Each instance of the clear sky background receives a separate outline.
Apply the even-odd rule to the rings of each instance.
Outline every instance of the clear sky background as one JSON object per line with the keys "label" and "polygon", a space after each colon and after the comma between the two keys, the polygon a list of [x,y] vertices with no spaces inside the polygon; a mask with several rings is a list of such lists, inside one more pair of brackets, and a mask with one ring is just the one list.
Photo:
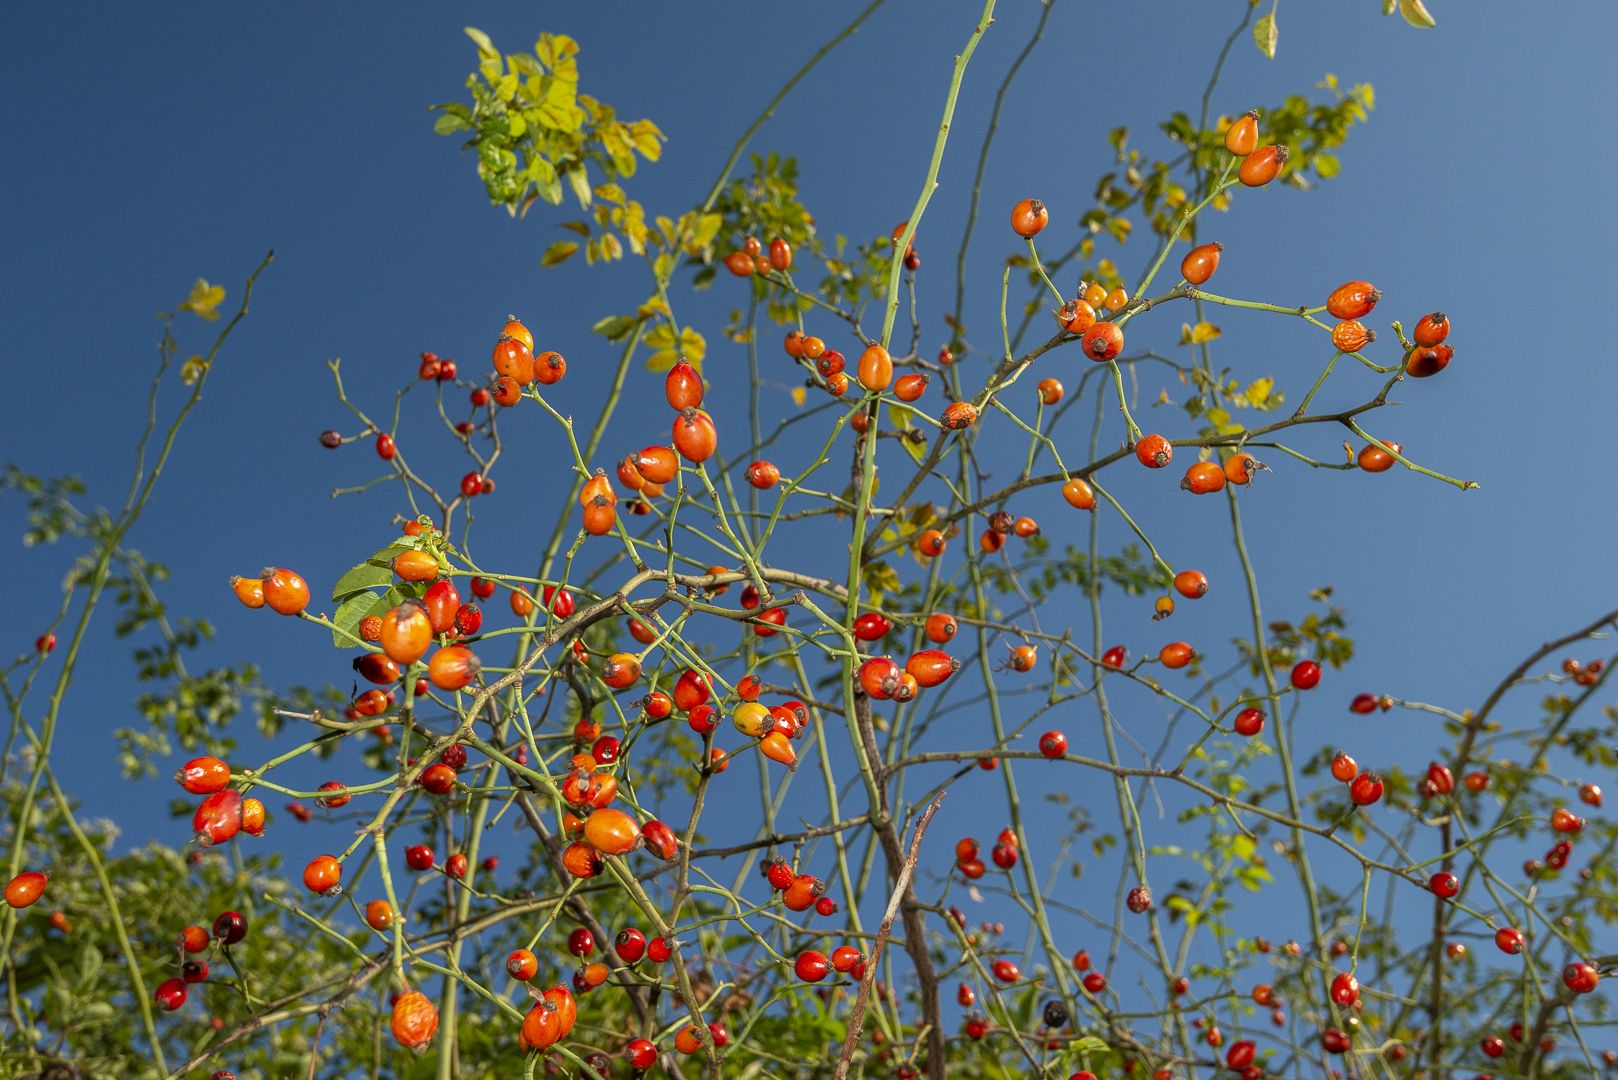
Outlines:
{"label": "clear sky background", "polygon": [[[547,28],[579,39],[584,88],[668,133],[664,160],[638,176],[633,194],[661,213],[699,203],[730,145],[788,72],[853,14],[852,4],[586,3],[159,10],[119,5],[10,5],[0,17],[0,303],[9,361],[0,402],[0,460],[85,478],[94,501],[121,499],[153,358],[154,311],[178,302],[198,275],[232,288],[271,246],[279,253],[131,543],[171,567],[170,610],[213,620],[219,662],[253,656],[275,684],[346,679],[345,664],[317,635],[243,614],[223,582],[269,562],[302,568],[317,590],[387,538],[390,497],[330,502],[328,489],[372,476],[369,451],[319,449],[320,429],[346,425],[323,361],[340,354],[352,390],[380,405],[427,348],[481,365],[500,318],[515,310],[571,362],[563,406],[583,416],[598,398],[589,374],[615,358],[588,326],[645,298],[642,267],[537,269],[564,213],[541,206],[520,223],[487,204],[470,159],[432,131],[427,104],[458,99],[475,54],[460,26],[474,23],[512,52]],[[1360,688],[1466,707],[1528,649],[1612,605],[1614,536],[1611,321],[1614,287],[1612,64],[1618,7],[1598,0],[1540,6],[1432,0],[1441,27],[1424,33],[1379,15],[1375,0],[1282,4],[1279,59],[1239,42],[1213,105],[1227,114],[1309,88],[1326,73],[1375,86],[1377,110],[1341,150],[1342,176],[1314,192],[1268,189],[1203,228],[1227,245],[1220,283],[1230,294],[1313,305],[1341,280],[1370,276],[1386,294],[1378,320],[1447,310],[1457,359],[1439,378],[1402,385],[1373,428],[1436,469],[1482,482],[1466,495],[1399,470],[1375,477],[1278,466],[1243,502],[1271,618],[1300,615],[1309,588],[1334,584],[1360,650],[1349,672],[1332,676],[1299,722],[1304,748],[1343,740],[1416,768],[1429,756],[1422,719],[1350,718],[1345,701]],[[1240,11],[1236,2],[1097,4],[1058,0],[1048,32],[1011,93],[984,186],[984,219],[971,252],[972,324],[989,329],[1000,260],[1013,250],[1002,209],[1026,194],[1043,197],[1064,237],[1109,159],[1106,131],[1127,123],[1141,142],[1174,109],[1194,110],[1216,50]],[[781,108],[753,145],[799,156],[804,196],[825,232],[878,236],[907,214],[926,164],[952,60],[980,7],[972,0],[892,0]],[[104,622],[95,674],[76,685],[64,714],[63,782],[138,839],[184,833],[162,814],[174,788],[106,784],[116,756],[108,732],[132,720],[133,678]],[[952,255],[993,90],[1033,26],[1035,3],[1006,0],[969,71],[952,144],[920,242],[930,348],[952,281]],[[1144,527],[1234,587],[1225,515],[1131,469],[1112,482]],[[549,444],[531,443],[531,471],[507,464],[481,551],[491,561],[526,567],[559,489]],[[1316,341],[1285,320],[1222,313],[1221,361],[1248,378],[1272,373],[1298,397],[1324,358]],[[17,504],[0,505],[12,573],[4,604],[11,651],[26,649],[58,596],[60,553],[21,551]],[[746,356],[719,333],[741,293],[722,278],[709,298],[676,300],[712,342],[708,373],[740,394]],[[1244,628],[1239,590],[1230,587],[1173,628],[1211,651]],[[1369,397],[1368,376],[1341,370],[1322,407]],[[627,407],[609,449],[666,414]],[[1152,253],[1143,229],[1119,259],[1131,279]],[[1183,314],[1133,325],[1167,349]],[[1299,439],[1301,447],[1332,457],[1337,431]],[[785,394],[765,395],[766,414],[793,409]],[[1156,631],[1130,642],[1138,654],[1166,639]],[[1148,744],[1162,720],[1139,718]]]}

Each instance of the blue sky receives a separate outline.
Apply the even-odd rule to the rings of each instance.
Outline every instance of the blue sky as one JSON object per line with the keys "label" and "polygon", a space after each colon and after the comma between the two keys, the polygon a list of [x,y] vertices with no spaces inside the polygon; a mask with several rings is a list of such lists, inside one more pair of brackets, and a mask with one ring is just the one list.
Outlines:
{"label": "blue sky", "polygon": [[[177,303],[198,275],[232,288],[268,247],[279,252],[132,544],[171,566],[170,609],[214,621],[219,660],[252,655],[279,685],[345,677],[318,635],[244,619],[223,581],[269,562],[302,567],[317,587],[386,539],[387,498],[331,502],[328,489],[370,476],[365,453],[321,451],[315,433],[343,423],[323,360],[340,355],[355,391],[381,403],[424,349],[479,358],[505,312],[520,311],[571,363],[569,409],[589,409],[588,370],[612,360],[588,326],[645,298],[639,267],[538,270],[560,213],[540,207],[522,223],[487,205],[469,159],[431,131],[428,103],[457,99],[475,55],[460,26],[475,23],[513,51],[547,28],[578,38],[585,86],[631,117],[651,116],[669,137],[663,161],[637,177],[635,195],[660,212],[699,202],[726,151],[785,73],[848,18],[853,5],[712,4],[697,19],[683,6],[599,2],[338,9],[199,9],[187,19],[116,6],[11,6],[0,19],[6,153],[0,156],[0,304],[9,334],[0,459],[84,478],[99,501],[121,498],[153,356],[154,310]],[[1610,311],[1616,226],[1606,211],[1616,150],[1604,115],[1618,7],[1589,1],[1535,11],[1434,0],[1439,29],[1422,33],[1379,15],[1374,1],[1281,5],[1278,60],[1239,42],[1213,105],[1228,114],[1311,87],[1326,73],[1376,86],[1377,110],[1342,150],[1342,176],[1314,192],[1265,190],[1205,230],[1227,244],[1220,282],[1235,295],[1317,304],[1338,281],[1370,276],[1386,295],[1377,317],[1448,311],[1457,358],[1440,378],[1403,385],[1374,428],[1431,467],[1483,483],[1465,495],[1398,470],[1378,477],[1280,468],[1244,501],[1269,617],[1301,614],[1309,588],[1330,584],[1349,611],[1359,656],[1299,718],[1304,747],[1352,734],[1411,767],[1428,757],[1422,720],[1350,719],[1342,704],[1360,688],[1466,706],[1527,649],[1611,605],[1612,498]],[[989,326],[999,262],[1010,250],[1001,207],[1036,193],[1064,226],[1087,205],[1112,126],[1127,123],[1142,140],[1169,111],[1194,108],[1213,55],[1239,10],[1234,3],[1090,5],[1058,0],[1046,38],[1012,91],[984,187],[985,218],[969,262],[978,325]],[[980,5],[954,0],[892,0],[779,110],[753,145],[798,155],[805,197],[825,231],[878,236],[908,212],[925,165],[950,67]],[[74,689],[63,722],[81,750],[61,764],[65,783],[136,838],[178,831],[161,816],[172,788],[96,786],[115,758],[105,732],[129,722],[133,686],[120,659]],[[931,260],[934,320],[949,289],[943,239],[957,232],[992,91],[1032,28],[1035,4],[1007,0],[973,63],[920,249]],[[1303,391],[1320,357],[1300,328],[1277,319],[1227,317],[1219,361]],[[25,649],[57,597],[60,554],[12,548],[11,649]],[[1142,525],[1183,552],[1200,541],[1193,509],[1135,470],[1112,481]],[[717,340],[735,294],[681,302],[714,343],[709,369],[742,384],[746,356]],[[1211,650],[1242,629],[1234,587],[1174,627]],[[489,512],[504,549],[526,566],[538,487]],[[1205,570],[1235,585],[1222,511],[1209,521]],[[1369,397],[1371,383],[1345,371],[1321,405]],[[1120,257],[1131,277],[1151,254],[1142,234]],[[613,447],[656,413],[628,408]],[[1182,315],[1173,311],[1151,330],[1167,348]],[[1330,457],[1336,432],[1299,444]],[[17,534],[16,507],[0,506],[5,532]],[[1155,714],[1141,721],[1146,743],[1161,729]],[[966,827],[959,807],[939,827]]]}

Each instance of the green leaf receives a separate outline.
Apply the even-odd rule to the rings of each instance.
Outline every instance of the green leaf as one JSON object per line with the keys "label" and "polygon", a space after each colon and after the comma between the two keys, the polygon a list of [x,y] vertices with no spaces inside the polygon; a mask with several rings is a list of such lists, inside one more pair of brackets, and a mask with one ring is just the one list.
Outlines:
{"label": "green leaf", "polygon": [[447,135],[460,131],[469,129],[473,126],[466,120],[459,116],[445,111],[435,120],[433,129],[436,134]]}
{"label": "green leaf", "polygon": [[592,328],[592,332],[603,335],[610,341],[618,341],[628,336],[633,330],[638,321],[634,317],[627,315],[612,315],[599,320]]}
{"label": "green leaf", "polygon": [[344,573],[333,586],[332,601],[340,601],[361,591],[388,585],[393,581],[392,559],[403,551],[412,549],[413,545],[398,541],[375,553],[364,562]]}
{"label": "green leaf", "polygon": [[100,949],[87,942],[81,949],[79,957],[79,971],[78,988],[81,993],[87,992],[94,987],[103,965]]}
{"label": "green leaf", "polygon": [[[385,598],[371,591],[361,591],[346,598],[338,607],[333,616],[333,623],[343,631],[358,637],[358,626],[363,619],[374,613],[379,614],[387,608],[379,608]],[[333,631],[332,636],[334,647],[346,649],[354,647],[354,642],[343,633]]]}
{"label": "green leaf", "polygon": [[1263,16],[1255,22],[1252,33],[1254,42],[1257,47],[1267,58],[1275,59],[1278,41],[1278,27],[1273,8],[1270,13]]}
{"label": "green leaf", "polygon": [[1170,910],[1179,912],[1185,917],[1188,927],[1196,927],[1201,920],[1202,914],[1200,909],[1186,897],[1176,895],[1168,898],[1166,905]]}
{"label": "green leaf", "polygon": [[555,241],[546,249],[540,261],[540,267],[551,267],[559,264],[576,254],[580,246],[577,242],[569,241]]}
{"label": "green leaf", "polygon": [[1317,175],[1324,179],[1332,179],[1340,173],[1341,165],[1340,161],[1336,156],[1322,152],[1313,156],[1312,165]]}
{"label": "green leaf", "polygon": [[1426,8],[1422,0],[1399,0],[1399,10],[1406,22],[1413,26],[1420,28],[1432,28],[1436,27],[1436,21]]}

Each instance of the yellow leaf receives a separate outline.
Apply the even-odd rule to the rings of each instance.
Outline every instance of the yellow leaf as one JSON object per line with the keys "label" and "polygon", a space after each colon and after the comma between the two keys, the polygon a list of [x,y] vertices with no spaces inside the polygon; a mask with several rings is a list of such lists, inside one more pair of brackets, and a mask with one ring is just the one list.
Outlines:
{"label": "yellow leaf", "polygon": [[1199,344],[1214,340],[1221,336],[1222,332],[1219,328],[1205,321],[1200,321],[1190,330],[1190,341],[1194,344]]}
{"label": "yellow leaf", "polygon": [[1245,391],[1245,396],[1252,407],[1262,409],[1267,401],[1274,385],[1274,379],[1270,377],[1262,377],[1249,384]]}
{"label": "yellow leaf", "polygon": [[199,278],[192,288],[187,300],[180,305],[180,310],[189,310],[205,320],[213,321],[219,318],[218,306],[224,300],[226,292],[223,286],[210,285],[205,279]]}
{"label": "yellow leaf", "polygon": [[693,366],[700,370],[704,358],[706,354],[706,341],[704,336],[690,327],[682,328],[680,336],[680,347],[684,356]]}
{"label": "yellow leaf", "polygon": [[498,57],[499,54],[488,35],[479,29],[471,27],[464,27],[463,31],[475,44],[481,56],[488,57]]}
{"label": "yellow leaf", "polygon": [[193,385],[208,371],[208,360],[200,355],[193,355],[184,362],[181,369],[181,379],[183,384],[188,386]]}
{"label": "yellow leaf", "polygon": [[795,405],[799,407],[803,407],[806,401],[806,389],[802,386],[796,386],[791,389],[790,394]]}

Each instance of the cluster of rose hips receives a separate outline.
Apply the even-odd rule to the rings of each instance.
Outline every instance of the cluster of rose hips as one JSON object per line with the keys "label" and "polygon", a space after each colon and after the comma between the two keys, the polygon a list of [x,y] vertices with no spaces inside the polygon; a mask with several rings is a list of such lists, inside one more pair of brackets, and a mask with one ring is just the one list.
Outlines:
{"label": "cluster of rose hips", "polygon": [[[457,635],[477,633],[482,617],[476,606],[462,604],[437,555],[413,548],[396,555],[391,566],[401,581],[426,586],[422,598],[405,601],[361,628],[361,638],[379,643],[381,652],[366,653],[356,661],[356,670],[370,681],[389,685],[425,658],[435,639],[442,643],[426,662],[426,680],[417,687],[454,691],[472,684],[481,668],[468,647],[453,643]],[[589,752],[574,755],[559,788],[567,809],[563,829],[573,840],[563,852],[563,865],[574,878],[590,878],[602,872],[606,857],[626,855],[640,845],[666,861],[676,854],[679,842],[671,828],[656,819],[643,822],[612,805],[619,787],[615,774],[602,768],[618,760],[618,741],[599,736]],[[230,767],[216,758],[190,761],[177,778],[190,792],[208,795],[195,823],[200,839],[212,844],[228,840],[239,829],[262,829],[263,806],[230,788]],[[576,1012],[571,993],[563,986],[541,993],[525,1019],[521,1035],[525,1047],[544,1049],[570,1032]],[[308,585],[291,571],[275,570],[244,584],[245,578],[231,583],[244,602],[296,615],[308,604]],[[425,995],[411,990],[395,999],[391,1029],[400,1045],[421,1050],[429,1043],[437,1026],[437,1010]],[[454,791],[467,756],[463,746],[449,744],[417,777],[418,786],[434,796]],[[333,896],[341,889],[341,859],[321,854],[306,864],[302,880],[313,893]],[[707,702],[707,682],[694,672],[675,689],[681,706],[694,711]],[[366,923],[380,932],[393,926],[397,918],[387,901],[376,900],[366,906]],[[414,845],[405,850],[406,865],[418,872],[434,869],[437,860],[428,845]],[[547,588],[543,595],[547,608],[565,619],[574,602],[566,590]],[[346,787],[334,781],[321,786],[320,804],[328,808],[344,806],[350,798]],[[606,981],[605,965],[586,965],[574,983],[584,990]],[[384,711],[390,699],[379,691],[366,691],[381,698],[373,704],[362,694],[353,707],[357,716]],[[462,879],[469,868],[465,854],[455,853],[445,862],[444,873]],[[477,579],[472,587],[479,596],[493,595],[493,584]],[[669,946],[657,938],[649,951],[654,958]],[[576,728],[577,732],[599,726],[586,719]],[[525,615],[520,601],[513,601],[513,610]],[[283,595],[289,587],[296,590],[290,601]]]}
{"label": "cluster of rose hips", "polygon": [[[913,403],[924,395],[932,379],[926,372],[913,372],[894,377],[895,362],[888,349],[879,342],[871,342],[864,347],[855,367],[856,382],[866,391],[880,393],[891,389],[895,398],[903,404]],[[812,365],[822,387],[833,397],[843,398],[853,384],[846,371],[847,360],[842,352],[828,347],[821,338],[790,330],[784,340],[784,349],[789,357]],[[953,401],[947,405],[937,420],[944,430],[957,431],[971,427],[978,418],[978,409],[969,401]],[[863,411],[857,411],[850,418],[850,425],[857,433],[864,434],[868,429],[869,419]],[[911,439],[922,439],[925,435],[918,429],[912,429]]]}
{"label": "cluster of rose hips", "polygon": [[175,780],[190,794],[204,796],[193,815],[192,824],[193,837],[197,845],[204,848],[228,842],[241,832],[255,837],[263,834],[266,821],[265,807],[258,799],[244,796],[230,785],[232,774],[229,764],[211,755],[190,759],[175,773]]}
{"label": "cluster of rose hips", "polygon": [[[361,624],[360,637],[381,647],[356,659],[356,672],[381,687],[395,684],[439,642],[414,693],[463,690],[480,675],[476,655],[455,639],[476,636],[482,621],[477,605],[463,605],[439,558],[429,551],[411,549],[393,560],[401,581],[426,585],[425,593]],[[583,879],[602,873],[605,857],[625,855],[643,844],[666,861],[679,850],[673,830],[655,819],[644,823],[616,808],[618,741],[587,716],[575,725],[574,738],[590,752],[573,755],[561,787],[570,844],[562,861],[571,875]],[[641,508],[678,477],[682,460],[701,466],[718,448],[715,423],[701,408],[705,385],[695,367],[680,359],[665,377],[665,397],[676,414],[670,446],[650,446],[622,458],[615,472]],[[567,368],[559,354],[534,355],[532,334],[512,317],[495,345],[493,382],[472,389],[473,408],[515,405],[530,382],[557,383]],[[1058,322],[1097,363],[1116,359],[1123,347],[1122,327],[1109,319],[1132,305],[1125,290],[1081,282],[1080,292],[1057,312]],[[792,743],[808,726],[808,711],[800,701],[767,707],[757,702],[762,682],[751,675],[739,684],[732,724],[773,760],[796,767]],[[961,663],[941,649],[923,649],[900,665],[888,656],[867,657],[857,670],[860,689],[873,699],[905,701],[951,677]],[[230,769],[216,759],[197,759],[194,792],[222,802],[197,818],[199,839],[220,843],[254,820],[262,830],[263,806],[228,789]],[[604,984],[611,974],[606,963],[585,963],[573,977],[573,992],[560,985],[539,995],[522,1026],[522,1046],[544,1049],[569,1034],[577,1014],[573,996]],[[669,693],[653,689],[641,703],[649,720],[663,720],[679,710],[699,736],[716,730],[718,715],[705,674],[686,670]],[[1369,282],[1353,281],[1333,290],[1324,308],[1339,321],[1330,335],[1339,351],[1357,352],[1376,337],[1362,322],[1381,297]],[[1227,150],[1240,157],[1239,180],[1256,188],[1274,179],[1286,162],[1285,146],[1258,146],[1257,114],[1248,114],[1226,133]],[[930,382],[925,372],[894,376],[894,359],[874,341],[862,351],[853,373],[862,388],[909,403],[921,399]],[[308,604],[308,584],[289,570],[231,582],[244,603],[298,615]],[[1180,487],[1198,496],[1249,483],[1265,466],[1243,451],[1219,461],[1200,460],[1187,467]],[[1436,312],[1418,321],[1404,367],[1413,378],[1437,374],[1451,359],[1447,318]],[[763,870],[789,910],[835,913],[822,881],[775,858]],[[788,355],[812,365],[828,392],[841,397],[851,386],[844,356],[818,338],[794,331],[785,338]],[[424,1049],[437,1027],[437,1012],[425,995],[410,990],[395,998],[392,1029],[399,1044]],[[584,530],[599,537],[615,527],[617,494],[600,469],[579,492]],[[777,237],[766,255],[751,236],[725,263],[736,276],[768,275],[791,268],[791,246]],[[831,970],[864,977],[865,959],[846,944],[829,954],[807,949],[793,961],[798,979],[819,983]],[[623,964],[667,960],[674,945],[630,927],[619,933],[614,947]],[[1374,804],[1382,795],[1382,782],[1339,751],[1331,766],[1358,805]],[[437,796],[454,790],[466,752],[456,743],[418,777],[421,788]],[[1037,536],[1038,523],[1002,510],[992,516],[978,543],[984,552],[999,551],[1008,536]],[[1219,267],[1222,244],[1196,246],[1181,262],[1181,275],[1192,288],[1206,283]],[[610,689],[627,690],[642,677],[639,656],[616,652],[597,671]],[[306,866],[303,880],[312,891],[329,895],[340,889],[340,860],[323,854]],[[1158,470],[1172,463],[1174,446],[1156,433],[1143,435],[1132,448],[1141,465]],[[1012,211],[1013,230],[1029,240],[1049,222],[1046,206],[1030,198]],[[676,1035],[675,1049],[688,1054],[729,1039],[721,1024],[704,1033],[689,1025]],[[858,641],[877,643],[893,629],[885,615],[866,611],[853,624]],[[1259,1076],[1254,1043],[1242,1040],[1228,1048],[1226,1066],[1246,1076]],[[351,705],[351,717],[379,715],[393,705],[393,694],[369,689]],[[956,844],[956,866],[970,880],[985,873],[975,839]],[[967,429],[978,419],[971,402],[955,401],[939,417],[945,430]],[[1332,981],[1331,996],[1340,1006],[1362,1007],[1354,975],[1342,972]],[[1082,950],[1072,958],[1087,994],[1100,994],[1107,982]],[[525,948],[507,958],[508,973],[525,984],[537,976],[538,958]],[[1207,594],[1207,576],[1190,569],[1175,575],[1174,591],[1191,600]],[[1156,656],[1171,671],[1186,667],[1197,654],[1187,642],[1169,642]],[[1096,494],[1084,479],[1072,476],[1062,490],[1074,508],[1094,510]],[[421,378],[455,382],[456,362],[423,353]],[[932,644],[946,644],[956,633],[955,619],[942,613],[930,615],[924,631]],[[560,620],[572,615],[575,601],[565,589],[545,587],[543,607]],[[1425,795],[1449,795],[1455,786],[1448,769],[1434,762],[1422,784]],[[745,473],[752,487],[767,491],[781,481],[778,467],[760,459]],[[1019,860],[1016,834],[1003,829],[990,857],[1007,870]],[[1563,979],[1574,990],[1592,989],[1600,974],[1583,962],[1569,965]],[[1322,676],[1319,662],[1304,659],[1290,673],[1294,689],[1312,689]],[[377,900],[366,906],[366,922],[381,933],[397,921],[389,903]],[[944,554],[946,536],[930,528],[917,535],[916,551],[928,559]],[[656,1044],[636,1038],[625,1052],[636,1070],[655,1064]],[[1265,725],[1262,711],[1245,707],[1234,719],[1238,734],[1256,736]],[[1376,473],[1391,467],[1394,457],[1369,445],[1359,455],[1360,468]],[[595,949],[592,933],[579,927],[568,937],[569,952],[586,961]],[[1006,665],[1019,673],[1035,667],[1038,650],[1023,644],[1012,649]],[[425,844],[407,849],[406,864],[418,872],[434,868],[435,856]],[[1040,753],[1058,759],[1067,753],[1067,737],[1052,730],[1040,738]],[[757,615],[754,632],[767,637],[785,622],[784,607]],[[1056,405],[1065,393],[1059,380],[1047,377],[1037,386],[1042,406]],[[333,809],[348,802],[347,789],[334,781],[322,786],[321,805]],[[1506,927],[1496,933],[1497,946],[1510,954],[1523,951],[1521,932]],[[460,484],[466,498],[494,490],[488,478],[472,472]],[[1016,964],[1002,958],[991,965],[996,980],[1010,984],[1022,978]],[[1151,893],[1141,885],[1129,891],[1125,903],[1136,914],[1151,908]],[[522,589],[510,590],[512,611],[526,619],[535,600]],[[659,640],[656,631],[632,616],[630,634],[645,646]],[[1049,1002],[1044,1017],[1052,1030],[1068,1024],[1061,1002]],[[1459,890],[1453,875],[1437,874],[1430,885],[1441,897]],[[1333,1028],[1322,1036],[1328,1051],[1346,1051],[1349,1037]],[[392,435],[378,433],[375,450],[386,461],[398,454]],[[1127,657],[1121,645],[1103,654],[1103,665],[1121,670]],[[467,857],[456,853],[444,866],[450,877],[464,877]],[[1362,694],[1351,707],[1358,713],[1391,704]],[[1582,669],[1573,661],[1569,676],[1593,682],[1601,662]],[[743,590],[743,608],[756,611],[762,599],[751,584]],[[1254,989],[1254,1002],[1280,1009],[1267,985]],[[23,874],[6,889],[8,902],[28,891]],[[473,593],[487,600],[496,586],[475,577]],[[1173,597],[1156,601],[1157,619],[1173,613]],[[973,1018],[966,1033],[981,1039],[987,1022]],[[1218,1049],[1224,1036],[1210,1025],[1204,1039]],[[968,1007],[976,998],[964,983],[957,997]],[[710,770],[723,770],[723,752],[714,749]],[[850,425],[864,432],[867,415],[856,412]],[[920,261],[911,248],[903,257],[913,271]]]}
{"label": "cluster of rose hips", "polygon": [[156,1002],[163,1010],[172,1012],[182,1007],[188,999],[188,985],[205,982],[209,973],[208,963],[197,956],[211,948],[226,949],[243,941],[247,934],[247,919],[236,911],[226,911],[217,917],[212,926],[212,932],[199,925],[188,925],[179,936],[177,946],[182,963],[182,976],[167,979],[156,988],[154,996]]}
{"label": "cluster of rose hips", "polygon": [[[571,1028],[576,1009],[566,988],[558,986],[542,994],[530,989],[536,1001],[524,1021],[521,1038],[525,1049],[548,1047],[566,1035]],[[588,962],[596,947],[594,935],[587,927],[577,927],[568,936],[568,952],[584,962],[572,977],[573,994],[582,995],[604,984],[610,976],[609,966],[602,961]],[[615,936],[614,951],[624,967],[634,967],[645,958],[656,965],[668,961],[675,945],[661,935],[648,940],[638,928],[628,927]],[[529,983],[537,976],[539,965],[538,957],[528,948],[518,948],[507,957],[505,967],[508,974],[520,982]],[[649,1040],[638,1038],[628,1042],[624,1055],[636,1071],[648,1069],[656,1062],[657,1046]],[[611,1062],[597,1051],[585,1059],[599,1074],[606,1075]],[[721,1026],[714,1034],[716,1039],[724,1033]]]}
{"label": "cluster of rose hips", "polygon": [[1354,758],[1345,751],[1339,749],[1332,758],[1329,767],[1332,777],[1348,786],[1351,801],[1357,806],[1369,806],[1379,801],[1384,793],[1384,784],[1379,774],[1368,772],[1362,772]]}
{"label": "cluster of rose hips", "polygon": [[[955,844],[956,867],[967,880],[976,880],[982,877],[987,870],[980,856],[980,847],[976,838],[964,837]],[[999,869],[1008,870],[1014,867],[1018,861],[1020,849],[1015,831],[1008,827],[1001,831],[991,852],[991,859]]]}
{"label": "cluster of rose hips", "polygon": [[[533,334],[516,316],[508,316],[493,351],[494,372],[484,384],[471,387],[469,398],[473,410],[488,409],[492,403],[504,407],[513,406],[522,398],[526,387],[533,383],[550,385],[560,381],[566,373],[566,360],[558,353],[551,350],[535,355]],[[458,383],[458,366],[453,359],[442,359],[434,352],[422,352],[417,376],[425,382]],[[478,468],[463,475],[459,483],[460,497],[467,499],[495,492],[495,483]],[[388,432],[375,432],[373,445],[378,457],[385,462],[394,462],[399,451],[394,435]],[[348,441],[339,431],[327,430],[320,434],[321,445],[334,449]],[[472,435],[477,426],[471,419],[454,423],[455,432],[464,439]]]}
{"label": "cluster of rose hips", "polygon": [[[760,751],[768,758],[795,770],[798,758],[791,742],[802,736],[809,727],[808,706],[795,698],[768,708],[757,701],[764,685],[756,675],[744,678],[737,684],[736,695],[740,702],[732,712],[732,723],[738,732],[756,740]],[[667,719],[677,710],[685,713],[687,725],[695,734],[706,737],[718,728],[719,711],[711,701],[711,683],[705,674],[688,668],[676,681],[672,695],[659,690],[649,693],[642,703],[648,719],[655,721]],[[602,671],[603,681],[617,689],[628,688],[638,676],[639,662],[633,654],[621,653],[610,656]],[[729,764],[721,757],[713,761],[714,771],[722,771]],[[632,619],[632,634],[637,626],[647,634],[651,629]]]}
{"label": "cluster of rose hips", "polygon": [[920,690],[939,686],[960,669],[960,661],[941,649],[923,649],[911,655],[902,668],[889,655],[869,657],[861,663],[857,673],[859,687],[866,695],[877,700],[892,700],[903,703],[913,700]]}
{"label": "cluster of rose hips", "polygon": [[804,982],[819,983],[831,973],[848,974],[858,983],[864,980],[867,968],[864,956],[858,949],[848,945],[837,946],[829,955],[816,950],[804,950],[797,955],[794,962],[794,972],[797,978]]}
{"label": "cluster of rose hips", "polygon": [[781,895],[783,904],[789,911],[802,912],[813,908],[816,915],[824,917],[834,915],[838,909],[836,902],[826,895],[826,883],[815,875],[796,872],[790,863],[780,856],[764,861],[761,865],[761,872],[772,889]]}
{"label": "cluster of rose hips", "polygon": [[1604,668],[1604,661],[1598,658],[1581,665],[1577,659],[1569,658],[1564,660],[1561,666],[1564,674],[1580,686],[1587,687],[1595,685],[1598,681],[1600,675]]}
{"label": "cluster of rose hips", "polygon": [[770,241],[767,254],[758,238],[748,235],[744,240],[742,248],[731,252],[724,259],[725,266],[734,276],[744,278],[754,276],[767,277],[774,272],[784,273],[791,268],[793,260],[792,246],[783,238],[777,236]]}

